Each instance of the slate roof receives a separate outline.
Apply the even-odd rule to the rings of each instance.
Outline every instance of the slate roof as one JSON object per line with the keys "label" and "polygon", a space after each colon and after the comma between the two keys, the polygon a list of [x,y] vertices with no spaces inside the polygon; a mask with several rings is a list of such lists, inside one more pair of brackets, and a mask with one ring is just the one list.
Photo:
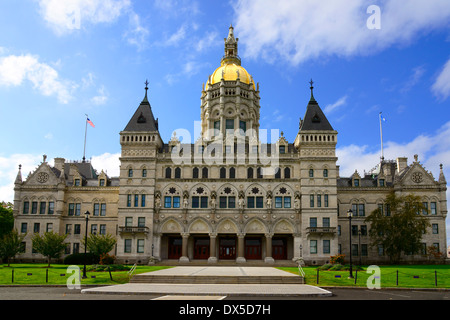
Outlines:
{"label": "slate roof", "polygon": [[300,131],[334,131],[333,127],[332,127],[319,105],[315,99],[313,95],[313,88],[311,85],[311,98],[308,104],[305,114],[304,118],[301,123]]}
{"label": "slate roof", "polygon": [[158,119],[155,120],[150,104],[147,98],[147,87],[145,96],[143,100],[130,120],[124,130],[125,131],[143,131],[154,132],[158,131]]}

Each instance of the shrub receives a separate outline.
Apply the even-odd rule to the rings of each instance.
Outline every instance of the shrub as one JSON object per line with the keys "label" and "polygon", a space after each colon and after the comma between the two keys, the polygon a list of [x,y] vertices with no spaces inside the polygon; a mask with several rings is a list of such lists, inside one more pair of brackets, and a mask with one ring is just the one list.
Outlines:
{"label": "shrub", "polygon": [[[74,253],[64,258],[64,264],[75,265],[83,265],[85,257],[84,253]],[[97,264],[99,261],[99,257],[92,253],[86,253],[86,264]]]}
{"label": "shrub", "polygon": [[109,265],[113,264],[115,260],[115,256],[107,254],[101,254],[99,264],[102,265]]}
{"label": "shrub", "polygon": [[335,264],[343,264],[344,262],[345,255],[343,254],[336,254],[338,255],[331,256],[330,259],[330,263],[334,265]]}

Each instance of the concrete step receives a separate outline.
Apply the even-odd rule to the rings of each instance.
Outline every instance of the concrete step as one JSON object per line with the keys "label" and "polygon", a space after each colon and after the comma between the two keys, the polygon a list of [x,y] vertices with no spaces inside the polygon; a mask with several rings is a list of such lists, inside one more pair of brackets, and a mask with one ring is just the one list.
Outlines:
{"label": "concrete step", "polygon": [[130,281],[132,283],[147,283],[188,284],[304,284],[304,280],[303,277],[283,276],[212,276],[199,276],[191,275],[193,276],[185,275],[186,276],[178,275],[157,275],[139,274],[134,276]]}

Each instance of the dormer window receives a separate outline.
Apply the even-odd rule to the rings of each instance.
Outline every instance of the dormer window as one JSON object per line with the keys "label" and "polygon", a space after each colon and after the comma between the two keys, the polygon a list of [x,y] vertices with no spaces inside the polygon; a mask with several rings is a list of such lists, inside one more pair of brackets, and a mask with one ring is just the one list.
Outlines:
{"label": "dormer window", "polygon": [[360,180],[358,179],[354,179],[353,182],[353,186],[355,187],[359,187],[360,185]]}
{"label": "dormer window", "polygon": [[79,179],[75,179],[74,182],[74,186],[80,186],[81,184],[81,180]]}
{"label": "dormer window", "polygon": [[99,186],[105,186],[105,179],[100,179],[99,182]]}

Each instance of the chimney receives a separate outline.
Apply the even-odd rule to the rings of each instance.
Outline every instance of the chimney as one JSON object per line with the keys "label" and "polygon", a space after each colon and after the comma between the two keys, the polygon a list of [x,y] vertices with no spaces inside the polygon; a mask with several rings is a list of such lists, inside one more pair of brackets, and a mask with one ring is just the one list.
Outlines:
{"label": "chimney", "polygon": [[63,158],[55,158],[54,161],[54,167],[60,171],[63,172],[64,168],[65,159]]}
{"label": "chimney", "polygon": [[404,170],[407,166],[407,157],[400,157],[398,158],[397,159],[397,173],[399,173]]}

